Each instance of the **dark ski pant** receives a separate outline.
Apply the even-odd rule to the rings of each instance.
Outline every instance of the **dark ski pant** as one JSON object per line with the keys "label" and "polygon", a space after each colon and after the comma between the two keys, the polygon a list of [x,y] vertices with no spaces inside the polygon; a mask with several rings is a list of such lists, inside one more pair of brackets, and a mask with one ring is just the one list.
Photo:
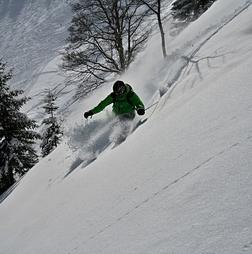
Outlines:
{"label": "dark ski pant", "polygon": [[119,120],[122,122],[126,121],[130,121],[134,119],[135,117],[135,112],[134,111],[132,112],[126,113],[118,115]]}

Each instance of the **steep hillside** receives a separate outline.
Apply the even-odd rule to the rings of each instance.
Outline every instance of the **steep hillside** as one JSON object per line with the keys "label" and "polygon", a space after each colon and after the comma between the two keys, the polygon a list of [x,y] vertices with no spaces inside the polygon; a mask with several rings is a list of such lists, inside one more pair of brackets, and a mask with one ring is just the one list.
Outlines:
{"label": "steep hillside", "polygon": [[[1,35],[0,50],[1,57],[13,67],[15,75],[13,82],[14,83],[27,92],[34,86],[39,75],[41,76],[44,74],[43,70],[46,65],[56,57],[59,55],[59,50],[65,45],[65,41],[67,34],[67,28],[70,22],[71,16],[71,10],[67,2],[68,1],[56,0],[20,0],[16,1],[10,0],[2,0],[0,3],[0,31]],[[56,72],[57,70],[54,65],[54,70],[49,70]]]}
{"label": "steep hillside", "polygon": [[42,254],[46,253],[75,254],[133,254],[164,254],[168,253],[183,254],[202,254],[211,253],[232,254],[252,252],[252,98],[252,75],[251,71],[252,59],[252,29],[251,25],[252,1],[242,0],[218,0],[211,9],[190,25],[179,35],[175,38],[167,36],[169,56],[165,61],[160,56],[159,34],[153,36],[146,49],[128,72],[122,78],[133,85],[144,101],[147,107],[156,102],[146,113],[147,121],[133,132],[124,143],[112,150],[109,145],[119,128],[110,118],[109,109],[87,121],[83,120],[82,113],[96,104],[111,90],[108,86],[102,88],[83,101],[72,106],[65,124],[66,136],[61,145],[52,153],[33,168],[19,183],[13,191],[0,205],[0,254]]}

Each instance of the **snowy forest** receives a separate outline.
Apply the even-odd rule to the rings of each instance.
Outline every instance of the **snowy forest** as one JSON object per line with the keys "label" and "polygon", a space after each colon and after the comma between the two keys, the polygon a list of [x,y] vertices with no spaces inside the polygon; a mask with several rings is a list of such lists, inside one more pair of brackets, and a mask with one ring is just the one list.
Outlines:
{"label": "snowy forest", "polygon": [[0,6],[0,150],[0,253],[8,254],[101,253],[107,254],[156,253],[196,254],[217,253],[230,254],[252,252],[252,199],[252,153],[252,103],[251,74],[250,67],[252,63],[252,29],[251,24],[252,0],[78,0],[74,1],[50,0],[1,0]]}

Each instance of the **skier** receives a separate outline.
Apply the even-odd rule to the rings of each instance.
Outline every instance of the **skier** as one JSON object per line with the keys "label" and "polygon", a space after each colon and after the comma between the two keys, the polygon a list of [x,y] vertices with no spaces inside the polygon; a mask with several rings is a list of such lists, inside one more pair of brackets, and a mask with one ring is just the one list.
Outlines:
{"label": "skier", "polygon": [[116,116],[118,116],[120,121],[124,121],[133,120],[135,117],[135,111],[136,111],[138,115],[143,115],[145,114],[145,110],[143,102],[140,99],[129,84],[127,84],[122,81],[119,80],[114,83],[113,88],[113,92],[110,94],[95,107],[92,109],[84,113],[84,117],[86,118],[91,117],[95,114],[101,112],[104,108],[113,103],[113,111]]}

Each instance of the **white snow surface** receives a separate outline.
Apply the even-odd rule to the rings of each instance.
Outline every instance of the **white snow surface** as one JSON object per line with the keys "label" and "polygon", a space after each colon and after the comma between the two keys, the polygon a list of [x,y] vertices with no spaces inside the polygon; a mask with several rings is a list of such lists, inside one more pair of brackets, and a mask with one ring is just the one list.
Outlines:
{"label": "white snow surface", "polygon": [[65,45],[65,41],[67,34],[67,28],[71,19],[71,9],[67,0],[0,0],[0,31],[1,35],[0,46],[1,58],[9,64],[14,70],[14,76],[12,81],[16,87],[24,89],[27,94],[36,83],[39,76],[44,76],[55,70],[55,65],[52,70],[44,69],[49,62],[59,55],[59,50]]}
{"label": "white snow surface", "polygon": [[121,78],[130,83],[148,106],[157,101],[157,105],[149,109],[146,114],[150,119],[138,128],[120,145],[113,149],[108,145],[112,127],[109,113],[110,109],[95,116],[87,122],[83,120],[82,113],[96,104],[110,91],[111,86],[105,86],[94,93],[88,98],[72,106],[65,123],[66,135],[62,144],[27,173],[12,192],[0,205],[0,254],[7,254],[102,254],[227,254],[252,253],[252,52],[252,1],[244,0],[217,0],[209,10],[176,37],[169,37],[167,32],[167,44],[169,56],[166,60],[162,60],[158,33],[152,37],[148,45],[125,75]]}
{"label": "white snow surface", "polygon": [[[66,39],[68,35],[67,28],[69,27],[72,13],[68,0],[0,0],[0,58],[7,62],[9,67],[13,69],[13,77],[11,81],[12,87],[24,90],[26,96],[32,97],[24,109],[28,114],[36,120],[40,120],[43,116],[41,108],[41,105],[45,95],[45,89],[51,89],[58,94],[60,92],[66,103],[69,96],[65,94],[70,88],[64,88],[64,76],[59,66],[61,62],[59,55],[66,44]],[[61,103],[63,108],[64,103]]]}

